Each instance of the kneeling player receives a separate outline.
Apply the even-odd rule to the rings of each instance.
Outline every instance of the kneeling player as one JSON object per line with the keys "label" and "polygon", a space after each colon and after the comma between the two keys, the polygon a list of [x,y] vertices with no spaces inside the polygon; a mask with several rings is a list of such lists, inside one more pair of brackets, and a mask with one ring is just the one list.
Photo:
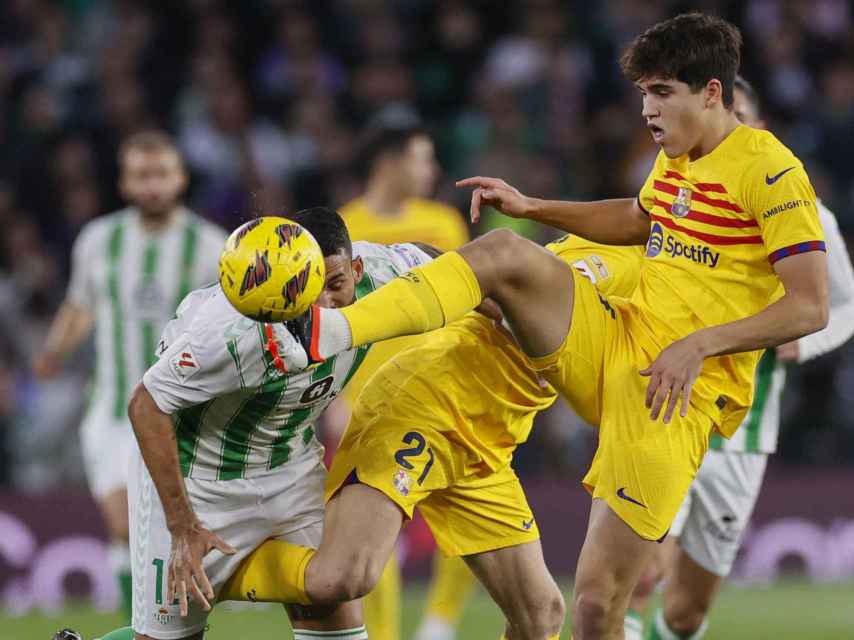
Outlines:
{"label": "kneeling player", "polygon": [[[445,555],[462,556],[507,616],[507,638],[540,640],[558,637],[564,616],[563,597],[544,564],[536,522],[510,463],[516,446],[526,440],[536,412],[551,405],[555,391],[538,376],[510,332],[480,314],[474,313],[424,338],[422,342],[396,355],[379,369],[364,388],[329,473],[323,539],[317,552],[285,543],[266,543],[242,565],[226,589],[228,599],[249,593],[260,599],[329,603],[357,598],[371,591],[395,545],[401,527],[418,507]],[[639,248],[608,248],[571,237],[547,247],[597,284],[605,294],[628,295],[636,284],[642,252]],[[590,404],[583,386],[572,402]],[[587,418],[596,423],[599,417],[592,413]]]}

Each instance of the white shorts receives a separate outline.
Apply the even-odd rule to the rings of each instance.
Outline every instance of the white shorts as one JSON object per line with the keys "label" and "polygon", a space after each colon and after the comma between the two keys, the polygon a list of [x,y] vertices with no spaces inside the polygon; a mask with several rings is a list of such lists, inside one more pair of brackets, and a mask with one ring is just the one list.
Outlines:
{"label": "white shorts", "polygon": [[730,573],[739,548],[743,534],[750,519],[762,484],[768,455],[760,453],[746,453],[709,450],[670,529],[670,535],[678,537],[680,546],[694,561],[713,574],[724,577]]}
{"label": "white shorts", "polygon": [[115,418],[110,408],[92,405],[84,417],[80,430],[81,446],[86,476],[91,493],[99,501],[112,492],[127,487],[129,462],[133,451],[138,450],[130,421],[126,416],[122,419]]}
{"label": "white shorts", "polygon": [[[326,473],[318,448],[282,466],[279,472],[257,478],[220,481],[185,478],[185,485],[193,507],[202,524],[236,549],[236,554],[228,556],[214,549],[204,559],[204,568],[216,594],[243,560],[266,539],[275,538],[314,548],[320,544],[324,508],[323,491]],[[164,640],[174,640],[192,635],[205,628],[208,613],[191,600],[188,616],[181,618],[177,604],[172,604],[166,594],[168,564],[171,550],[171,536],[166,526],[164,512],[155,488],[141,457],[138,453],[133,457],[129,483],[130,543],[133,578],[133,628],[135,632]]]}

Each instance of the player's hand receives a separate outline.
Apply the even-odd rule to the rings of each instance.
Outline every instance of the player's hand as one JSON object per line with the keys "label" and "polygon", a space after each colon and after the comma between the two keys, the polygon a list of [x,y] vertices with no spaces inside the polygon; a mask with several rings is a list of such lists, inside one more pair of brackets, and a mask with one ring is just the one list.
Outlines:
{"label": "player's hand", "polygon": [[56,377],[62,369],[63,362],[61,357],[56,353],[49,351],[43,351],[35,356],[32,364],[32,368],[35,375],[39,380],[47,380]]}
{"label": "player's hand", "polygon": [[188,615],[188,596],[191,595],[208,612],[211,608],[211,602],[215,595],[211,584],[204,570],[202,562],[204,556],[214,548],[227,555],[232,555],[237,551],[224,542],[220,537],[203,527],[198,521],[190,525],[175,529],[172,533],[172,545],[167,576],[167,592],[171,600],[178,599],[181,617]]}
{"label": "player's hand", "polygon": [[787,362],[799,362],[800,353],[799,342],[796,340],[776,346],[776,357],[778,361],[786,363]]}
{"label": "player's hand", "polygon": [[511,217],[518,218],[527,218],[532,208],[532,199],[522,194],[519,190],[500,179],[496,178],[478,176],[464,179],[456,182],[456,186],[460,188],[467,187],[475,187],[471,197],[470,211],[471,223],[477,223],[480,217],[480,206],[490,206]]}
{"label": "player's hand", "polygon": [[701,372],[705,356],[705,352],[700,341],[691,335],[675,342],[661,352],[652,364],[639,374],[650,378],[646,395],[646,407],[650,409],[651,420],[657,420],[663,406],[667,402],[663,420],[667,424],[671,419],[678,402],[681,398],[680,414],[683,418],[687,414],[693,384]]}

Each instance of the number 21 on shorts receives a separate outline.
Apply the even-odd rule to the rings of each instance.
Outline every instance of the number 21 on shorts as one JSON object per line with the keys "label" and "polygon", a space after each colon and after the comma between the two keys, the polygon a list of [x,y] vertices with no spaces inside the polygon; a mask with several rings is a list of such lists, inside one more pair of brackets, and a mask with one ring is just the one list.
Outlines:
{"label": "number 21 on shorts", "polygon": [[422,485],[430,471],[434,463],[434,454],[432,448],[428,446],[426,440],[423,435],[415,431],[410,431],[405,434],[402,439],[403,443],[410,446],[398,450],[395,454],[395,460],[398,465],[408,470],[412,470],[416,467],[407,459],[420,456],[426,448],[428,456],[428,459],[422,471],[417,480],[417,485]]}

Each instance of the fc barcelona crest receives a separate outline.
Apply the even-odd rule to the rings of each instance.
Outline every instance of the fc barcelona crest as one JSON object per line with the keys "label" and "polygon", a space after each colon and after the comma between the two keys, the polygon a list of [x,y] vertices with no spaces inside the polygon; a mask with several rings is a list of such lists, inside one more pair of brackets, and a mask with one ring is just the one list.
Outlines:
{"label": "fc barcelona crest", "polygon": [[675,216],[681,218],[685,217],[690,212],[691,199],[692,191],[689,189],[680,187],[676,198],[671,206],[671,213]]}

